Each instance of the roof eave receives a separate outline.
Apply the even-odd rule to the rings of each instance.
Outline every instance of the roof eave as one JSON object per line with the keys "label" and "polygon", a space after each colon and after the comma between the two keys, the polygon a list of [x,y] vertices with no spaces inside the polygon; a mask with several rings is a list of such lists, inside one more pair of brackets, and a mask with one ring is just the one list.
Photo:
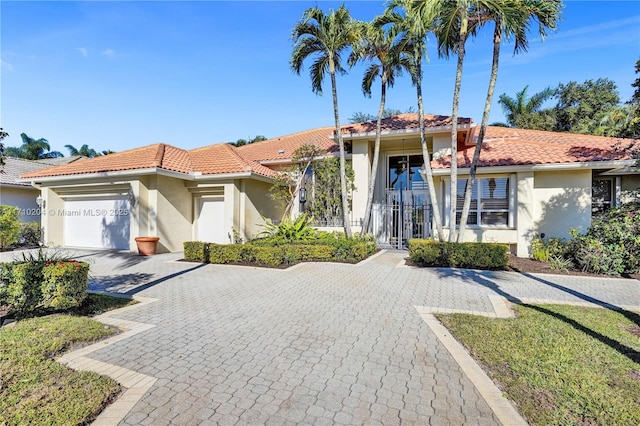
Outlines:
{"label": "roof eave", "polygon": [[[478,173],[504,173],[530,171],[552,171],[556,170],[561,171],[606,168],[617,169],[632,166],[636,160],[613,160],[611,161],[572,162],[568,163],[536,164],[518,165],[493,166],[483,167],[479,166],[477,169]],[[433,169],[433,175],[443,176],[450,174],[450,168],[439,169]],[[468,174],[470,169],[469,167],[462,168],[458,167],[458,173],[463,174]],[[639,169],[636,173],[640,173]]]}
{"label": "roof eave", "polygon": [[44,182],[42,183],[89,179],[96,178],[107,178],[148,175],[155,173],[169,175],[178,175],[183,179],[188,178],[188,174],[157,168],[146,168],[144,169],[137,169],[116,171],[100,172],[58,175],[60,176],[49,176],[26,178],[22,178],[17,181],[32,184],[36,182]]}
{"label": "roof eave", "polygon": [[[404,135],[412,135],[420,133],[420,127],[412,128],[381,131],[381,137],[385,136]],[[342,133],[343,138],[354,139],[368,139],[376,136],[376,131],[371,132],[349,133]],[[444,133],[442,132],[451,131],[452,125],[447,125],[445,126],[437,126],[425,128],[425,134]],[[476,123],[468,123],[466,124],[458,124],[457,129],[460,130],[467,130],[476,127]],[[333,140],[335,139],[334,134],[328,136]]]}

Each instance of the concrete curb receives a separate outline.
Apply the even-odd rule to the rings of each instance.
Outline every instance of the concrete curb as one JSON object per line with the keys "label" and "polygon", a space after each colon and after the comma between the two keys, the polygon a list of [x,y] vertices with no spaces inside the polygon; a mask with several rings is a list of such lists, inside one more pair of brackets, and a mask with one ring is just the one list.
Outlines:
{"label": "concrete curb", "polygon": [[106,426],[117,425],[152,386],[156,382],[157,378],[130,370],[119,366],[91,359],[87,355],[108,345],[121,341],[139,333],[155,327],[155,325],[139,323],[110,317],[114,315],[134,309],[159,300],[140,296],[134,296],[134,300],[138,301],[139,303],[102,314],[93,318],[101,323],[128,330],[115,336],[66,354],[59,358],[59,362],[75,370],[90,371],[107,376],[115,380],[127,389],[111,404],[102,411],[92,424],[98,426]]}
{"label": "concrete curb", "polygon": [[504,398],[500,390],[464,348],[432,314],[422,313],[421,317],[458,364],[463,372],[469,379],[492,410],[500,422],[504,425],[520,425],[524,426],[528,424],[524,419],[505,397]]}

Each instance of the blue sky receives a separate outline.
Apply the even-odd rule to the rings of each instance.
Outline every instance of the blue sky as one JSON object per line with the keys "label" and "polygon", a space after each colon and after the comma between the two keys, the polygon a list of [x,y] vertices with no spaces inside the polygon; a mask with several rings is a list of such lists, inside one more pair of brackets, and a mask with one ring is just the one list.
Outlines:
{"label": "blue sky", "polygon": [[[339,2],[287,1],[199,1],[195,2],[147,1],[132,2],[6,1],[0,2],[1,81],[0,126],[10,133],[6,146],[20,146],[20,133],[48,139],[53,149],[67,154],[66,143],[78,148],[85,143],[94,149],[119,151],[162,141],[186,149],[261,135],[273,137],[334,123],[328,78],[323,97],[312,93],[307,69],[299,77],[290,70],[291,30],[306,8],[316,5],[326,11],[340,6]],[[530,34],[529,52],[513,57],[511,45],[503,46],[496,94],[514,94],[528,84],[532,93],[562,83],[607,77],[616,82],[623,102],[631,97],[635,61],[640,58],[640,1],[567,1],[559,27],[543,44],[536,34]],[[480,123],[490,68],[491,41],[488,30],[467,44],[460,113]],[[424,82],[426,112],[450,115],[456,61],[437,59],[434,41],[430,42]],[[366,99],[359,89],[364,67],[358,65],[337,80],[341,118],[345,124],[353,112],[377,112],[379,89]],[[415,105],[415,91],[406,75],[388,93],[388,107],[404,110]],[[356,19],[368,20],[383,11],[383,1],[346,1],[346,5]],[[503,121],[502,109],[494,102],[490,121]]]}

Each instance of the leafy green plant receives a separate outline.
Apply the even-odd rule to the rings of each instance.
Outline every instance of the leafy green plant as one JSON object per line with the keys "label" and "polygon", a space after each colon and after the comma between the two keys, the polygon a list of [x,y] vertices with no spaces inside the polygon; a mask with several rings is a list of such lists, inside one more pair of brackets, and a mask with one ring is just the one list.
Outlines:
{"label": "leafy green plant", "polygon": [[565,272],[572,268],[573,268],[573,262],[569,259],[561,257],[555,256],[551,256],[550,259],[550,268],[553,270],[565,271]]}
{"label": "leafy green plant", "polygon": [[34,247],[39,245],[42,241],[42,229],[39,222],[28,222],[22,224],[18,241],[19,246]]}
{"label": "leafy green plant", "polygon": [[16,206],[0,205],[0,249],[6,248],[17,243],[19,239],[21,227],[19,219],[19,210]]}
{"label": "leafy green plant", "polygon": [[458,243],[438,242],[431,240],[411,239],[409,242],[409,251],[410,259],[418,265],[427,266],[439,266],[456,267],[478,269],[500,269],[505,268],[508,264],[508,252],[509,248],[507,245],[490,243]]}
{"label": "leafy green plant", "polygon": [[265,230],[259,236],[271,238],[273,240],[286,241],[306,241],[315,238],[316,231],[311,225],[310,217],[305,214],[303,214],[294,219],[290,217],[285,217],[281,223],[277,225],[267,219],[265,226]]}
{"label": "leafy green plant", "polygon": [[57,309],[65,309],[80,305],[87,297],[89,266],[87,263],[74,261],[65,261],[63,262],[54,262],[45,265],[42,271],[43,280],[41,286],[42,298],[40,304],[46,308],[51,307]]}
{"label": "leafy green plant", "polygon": [[209,243],[197,241],[183,242],[184,256],[185,260],[196,262],[202,262],[204,263],[209,261]]}
{"label": "leafy green plant", "polygon": [[535,260],[543,262],[548,262],[550,255],[549,249],[542,239],[536,237],[531,243],[530,251],[531,253],[531,257]]}

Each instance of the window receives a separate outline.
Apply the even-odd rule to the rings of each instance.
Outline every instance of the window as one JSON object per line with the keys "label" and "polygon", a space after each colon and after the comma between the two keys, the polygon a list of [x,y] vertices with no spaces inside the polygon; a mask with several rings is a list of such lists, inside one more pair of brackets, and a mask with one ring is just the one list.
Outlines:
{"label": "window", "polygon": [[601,213],[616,205],[615,201],[614,180],[611,178],[597,178],[592,180],[592,213]]}
{"label": "window", "polygon": [[[472,226],[480,226],[513,227],[513,209],[512,183],[510,177],[477,178],[473,189],[471,202],[467,225]],[[456,223],[459,224],[463,207],[467,179],[459,179],[457,186],[457,206]]]}

